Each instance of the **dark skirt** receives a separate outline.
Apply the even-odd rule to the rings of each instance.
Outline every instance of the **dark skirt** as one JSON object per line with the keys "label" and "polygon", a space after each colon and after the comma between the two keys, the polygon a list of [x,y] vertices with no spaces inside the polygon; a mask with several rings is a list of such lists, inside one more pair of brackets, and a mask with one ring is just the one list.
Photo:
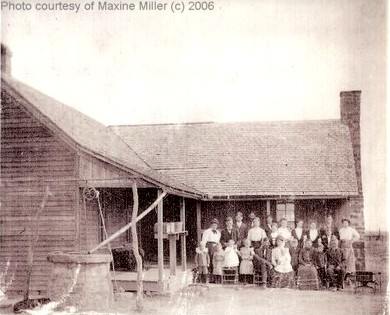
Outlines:
{"label": "dark skirt", "polygon": [[317,290],[319,289],[319,285],[317,269],[312,265],[308,266],[300,265],[298,269],[298,274],[297,272],[298,278],[297,285],[300,290]]}
{"label": "dark skirt", "polygon": [[293,288],[294,286],[294,273],[293,271],[285,273],[277,272],[279,271],[274,270],[273,274],[273,278],[272,280],[274,289],[275,288]]}

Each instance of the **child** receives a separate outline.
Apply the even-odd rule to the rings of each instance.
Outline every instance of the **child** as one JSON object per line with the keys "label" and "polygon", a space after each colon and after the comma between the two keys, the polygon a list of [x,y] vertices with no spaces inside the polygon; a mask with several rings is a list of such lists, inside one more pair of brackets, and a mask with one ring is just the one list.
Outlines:
{"label": "child", "polygon": [[289,250],[290,252],[291,260],[291,264],[294,271],[295,277],[297,274],[297,273],[299,262],[299,250],[300,252],[299,246],[299,242],[296,238],[292,238],[291,242],[291,246]]}
{"label": "child", "polygon": [[253,261],[254,252],[252,247],[250,247],[250,242],[247,238],[244,241],[244,247],[241,248],[240,251],[241,262],[240,267],[240,275],[242,275],[242,277],[244,284],[251,283],[253,282]]}
{"label": "child", "polygon": [[226,249],[225,247],[224,262],[224,267],[232,268],[234,267],[238,267],[239,265],[239,260],[238,253],[234,240],[229,240]]}
{"label": "child", "polygon": [[206,283],[207,282],[208,268],[210,264],[210,257],[208,253],[208,249],[205,247],[205,243],[204,242],[200,242],[198,247],[196,248],[195,265],[197,269],[198,275],[202,276],[201,277],[200,279],[202,283]]}
{"label": "child", "polygon": [[270,241],[271,247],[274,248],[277,246],[276,241],[277,238],[279,234],[278,231],[278,225],[275,221],[271,226]]}
{"label": "child", "polygon": [[327,281],[326,282],[327,278],[326,272],[327,258],[326,254],[324,251],[324,246],[322,243],[318,245],[317,251],[315,257],[315,263],[318,273],[321,283],[323,287],[326,287]]}
{"label": "child", "polygon": [[216,249],[214,252],[213,259],[213,274],[214,282],[217,283],[221,283],[222,273],[222,269],[224,262],[224,256],[225,254],[222,248],[222,244],[217,242]]}

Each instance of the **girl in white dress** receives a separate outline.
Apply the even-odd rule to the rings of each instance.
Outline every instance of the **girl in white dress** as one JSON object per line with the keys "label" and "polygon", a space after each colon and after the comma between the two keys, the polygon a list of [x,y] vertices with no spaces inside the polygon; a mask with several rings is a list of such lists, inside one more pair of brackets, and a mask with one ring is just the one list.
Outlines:
{"label": "girl in white dress", "polygon": [[225,249],[224,262],[224,267],[233,268],[233,267],[237,267],[239,266],[239,262],[238,251],[236,246],[233,240],[229,240],[228,245]]}

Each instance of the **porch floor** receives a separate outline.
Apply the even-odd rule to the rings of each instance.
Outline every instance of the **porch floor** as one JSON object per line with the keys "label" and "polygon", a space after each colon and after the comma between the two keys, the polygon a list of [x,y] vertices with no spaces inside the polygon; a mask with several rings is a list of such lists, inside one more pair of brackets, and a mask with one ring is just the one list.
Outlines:
{"label": "porch floor", "polygon": [[[166,293],[173,293],[187,286],[192,283],[192,273],[190,268],[184,271],[178,266],[175,276],[170,275],[170,269],[164,269],[163,275],[163,279],[162,283],[158,283],[158,271],[157,267],[152,267],[147,270],[144,270],[143,281],[143,291]],[[114,289],[120,289],[126,291],[136,291],[137,289],[136,285],[137,277],[137,272],[119,271],[111,272],[111,278],[113,283]]]}

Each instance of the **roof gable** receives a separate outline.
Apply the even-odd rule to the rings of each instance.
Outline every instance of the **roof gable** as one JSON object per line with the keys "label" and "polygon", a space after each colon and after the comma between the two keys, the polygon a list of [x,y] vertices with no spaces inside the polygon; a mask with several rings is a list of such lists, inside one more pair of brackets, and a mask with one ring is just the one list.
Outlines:
{"label": "roof gable", "polygon": [[86,152],[107,162],[107,160],[120,165],[140,177],[154,184],[178,190],[192,194],[201,195],[195,190],[171,178],[167,175],[161,174],[153,169],[111,130],[102,124],[74,109],[24,84],[9,77],[2,76],[2,87],[11,92],[15,93],[26,101],[25,105],[34,115],[38,115],[47,124],[51,124],[62,133],[68,140],[73,141],[77,148]]}

